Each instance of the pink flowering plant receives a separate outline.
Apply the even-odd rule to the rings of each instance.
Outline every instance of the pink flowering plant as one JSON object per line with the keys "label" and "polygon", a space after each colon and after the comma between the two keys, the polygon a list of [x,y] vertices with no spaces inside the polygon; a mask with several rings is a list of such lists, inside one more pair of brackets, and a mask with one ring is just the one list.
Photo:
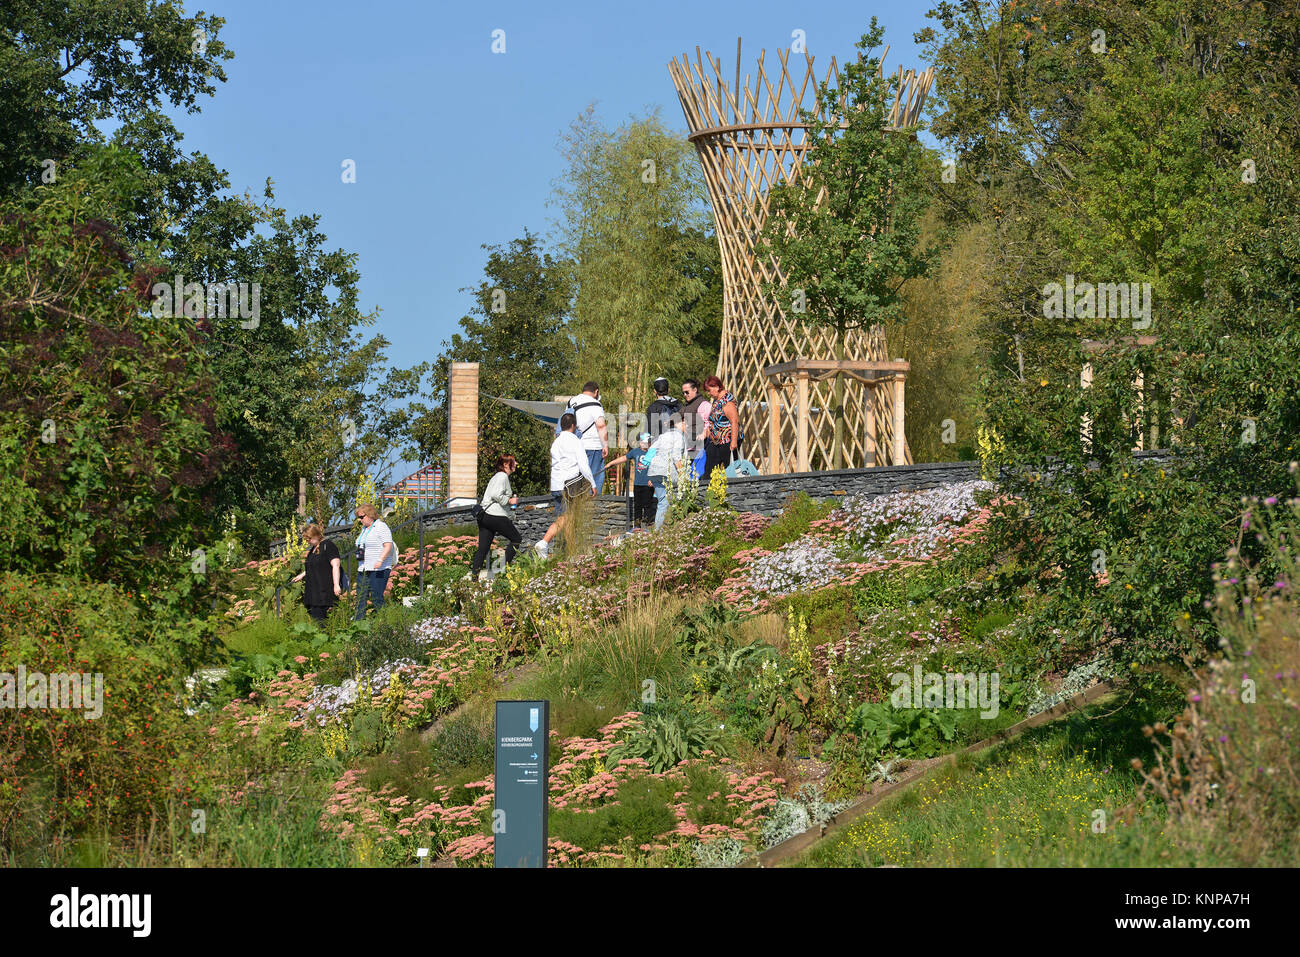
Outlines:
{"label": "pink flowering plant", "polygon": [[[655,775],[641,758],[613,761],[610,753],[639,721],[639,714],[631,712],[616,717],[592,738],[576,736],[560,740],[553,731],[558,756],[552,766],[549,859],[553,866],[695,863],[694,847],[727,839],[749,850],[757,849],[766,812],[775,805],[782,780],[766,772],[747,774],[711,752]],[[372,790],[354,769],[340,778],[321,818],[321,827],[344,840],[378,848],[380,859],[393,864],[414,863],[416,847],[427,847],[462,866],[491,866],[493,841],[490,824],[494,793],[492,776],[455,786],[435,774],[424,790],[430,797],[414,799],[398,793],[390,782]]]}

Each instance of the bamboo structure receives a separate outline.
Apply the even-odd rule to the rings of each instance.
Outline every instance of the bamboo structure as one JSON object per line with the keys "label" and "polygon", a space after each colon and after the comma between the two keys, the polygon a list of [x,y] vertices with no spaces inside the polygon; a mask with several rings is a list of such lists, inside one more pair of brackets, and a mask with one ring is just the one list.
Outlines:
{"label": "bamboo structure", "polygon": [[[743,455],[767,473],[785,471],[795,463],[771,456],[771,448],[798,448],[795,430],[799,422],[808,422],[808,466],[830,466],[834,442],[833,379],[809,382],[803,408],[768,409],[764,369],[798,359],[836,359],[834,329],[806,324],[763,293],[765,283],[785,283],[778,262],[758,256],[756,246],[768,215],[768,191],[780,182],[796,182],[808,143],[801,110],[819,114],[844,105],[817,103],[818,84],[812,55],[777,49],[781,72],[768,79],[764,64],[766,50],[759,53],[755,76],[740,77],[741,42],[738,38],[734,79],[724,75],[721,60],[696,48],[694,63],[687,54],[668,64],[707,183],[720,247],[724,289],[724,319],[718,375],[736,397],[745,438]],[[845,403],[843,461],[848,468],[857,465],[912,462],[905,442],[896,442],[895,390],[869,389],[861,402]],[[934,75],[933,67],[919,73],[899,67],[889,129],[904,129],[916,125]],[[842,359],[889,361],[883,327],[849,332]],[[832,57],[824,79],[833,88],[838,87],[838,68]],[[772,439],[771,418],[780,423],[779,443]],[[797,400],[779,390],[774,401],[791,403]],[[903,448],[902,462],[896,459],[892,450]]]}

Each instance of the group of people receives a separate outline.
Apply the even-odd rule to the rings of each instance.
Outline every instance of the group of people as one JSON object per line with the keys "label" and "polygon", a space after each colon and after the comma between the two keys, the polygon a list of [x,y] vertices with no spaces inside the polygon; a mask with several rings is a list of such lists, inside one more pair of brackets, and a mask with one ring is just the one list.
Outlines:
{"label": "group of people", "polygon": [[[559,418],[557,434],[551,446],[550,488],[555,519],[535,547],[546,558],[550,544],[568,519],[568,505],[579,496],[600,494],[607,470],[627,462],[635,528],[662,527],[667,514],[670,491],[689,469],[701,478],[739,458],[742,435],[736,398],[715,375],[702,383],[689,378],[682,383],[680,400],[670,394],[669,380],[659,377],[653,384],[655,396],[646,413],[646,430],[625,454],[609,460],[610,433],[597,382],[588,381]],[[501,455],[476,510],[479,540],[471,565],[471,577],[484,577],[484,564],[497,535],[506,539],[505,562],[511,564],[523,539],[510,514],[519,501],[509,482],[518,465],[513,455]],[[364,618],[368,603],[382,609],[388,581],[398,553],[390,529],[374,505],[362,504],[353,513],[363,527],[356,541],[357,593],[356,621]],[[317,524],[309,524],[302,532],[308,547],[302,572],[292,580],[304,582],[304,603],[314,620],[323,621],[348,588],[338,548]]]}
{"label": "group of people", "polygon": [[[361,504],[353,514],[362,523],[362,529],[356,541],[357,603],[354,620],[364,619],[368,602],[378,611],[383,606],[389,578],[398,553],[389,526],[381,519],[379,509],[372,504]],[[326,537],[320,525],[310,524],[303,529],[303,538],[308,546],[302,572],[293,578],[294,582],[304,581],[303,599],[311,618],[323,622],[348,588],[338,547]]]}
{"label": "group of people", "polygon": [[[559,418],[556,437],[551,446],[550,488],[556,519],[535,547],[543,557],[548,555],[551,542],[564,526],[568,504],[579,495],[599,494],[607,470],[624,463],[629,463],[629,485],[633,500],[633,521],[635,528],[644,528],[652,522],[659,529],[666,518],[670,489],[691,468],[697,476],[709,476],[715,467],[725,468],[738,456],[742,436],[736,399],[715,375],[703,381],[704,396],[699,381],[688,379],[682,383],[682,400],[671,395],[668,379],[660,377],[653,382],[655,397],[646,412],[646,431],[641,433],[635,446],[617,458],[609,459],[610,445],[609,429],[597,382],[588,381]],[[495,534],[504,534],[480,522],[480,550],[485,556]],[[507,563],[511,560],[519,531],[509,522],[511,547],[507,551]]]}

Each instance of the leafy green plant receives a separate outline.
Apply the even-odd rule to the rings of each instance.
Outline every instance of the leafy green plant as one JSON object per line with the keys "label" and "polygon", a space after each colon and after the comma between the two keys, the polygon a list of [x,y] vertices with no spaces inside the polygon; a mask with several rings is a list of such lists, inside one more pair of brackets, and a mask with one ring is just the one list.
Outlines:
{"label": "leafy green plant", "polygon": [[659,705],[651,705],[643,712],[639,728],[630,733],[625,741],[610,750],[609,759],[611,764],[630,758],[641,758],[646,760],[652,773],[661,773],[690,758],[699,757],[706,749],[718,754],[725,754],[719,728],[711,716],[688,707]]}

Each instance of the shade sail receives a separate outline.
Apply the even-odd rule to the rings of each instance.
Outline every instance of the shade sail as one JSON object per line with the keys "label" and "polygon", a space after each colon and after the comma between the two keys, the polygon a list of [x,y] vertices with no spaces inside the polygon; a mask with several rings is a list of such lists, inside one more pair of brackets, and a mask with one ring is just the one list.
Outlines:
{"label": "shade sail", "polygon": [[560,417],[568,406],[566,402],[520,400],[496,396],[485,393],[480,394],[523,412],[553,426],[557,424]]}

